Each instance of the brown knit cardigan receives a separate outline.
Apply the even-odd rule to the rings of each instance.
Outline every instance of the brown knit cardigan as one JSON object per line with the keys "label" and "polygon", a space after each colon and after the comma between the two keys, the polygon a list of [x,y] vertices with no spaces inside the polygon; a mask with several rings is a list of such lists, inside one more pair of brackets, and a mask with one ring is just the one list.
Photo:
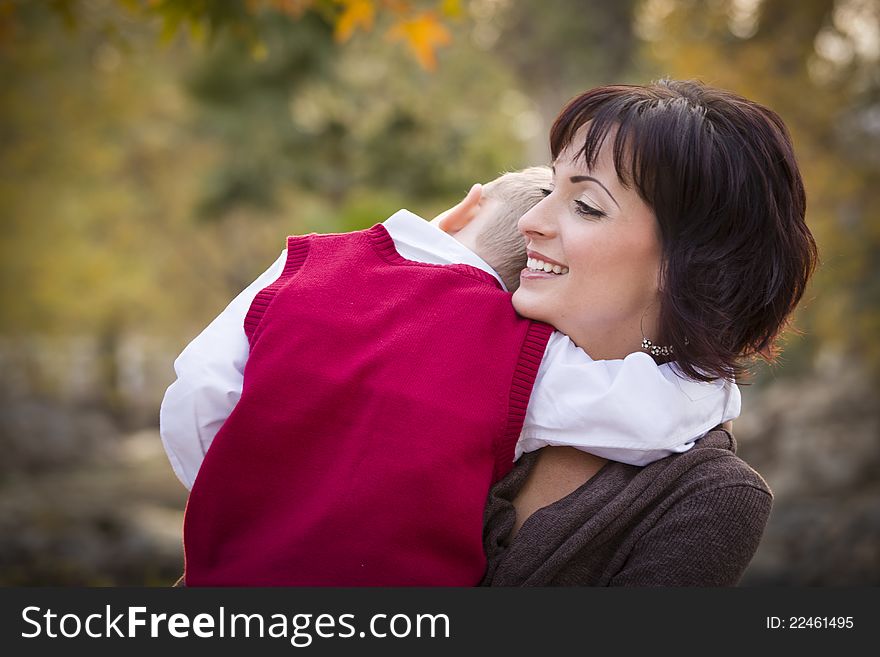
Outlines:
{"label": "brown knit cardigan", "polygon": [[491,489],[485,514],[484,541],[488,562],[483,586],[736,586],[757,548],[770,514],[773,495],[766,481],[737,455],[734,436],[717,426],[685,453],[672,455],[642,467],[611,461],[576,491],[528,517],[509,546],[506,541],[516,517],[512,501],[535,463],[537,452],[523,455],[512,472]]}

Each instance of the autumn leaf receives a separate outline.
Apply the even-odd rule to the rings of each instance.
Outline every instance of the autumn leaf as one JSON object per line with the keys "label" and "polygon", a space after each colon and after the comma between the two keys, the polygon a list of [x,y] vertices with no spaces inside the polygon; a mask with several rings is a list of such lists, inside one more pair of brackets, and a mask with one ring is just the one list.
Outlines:
{"label": "autumn leaf", "polygon": [[432,72],[436,67],[436,48],[447,45],[451,42],[451,35],[439,20],[433,12],[425,12],[411,19],[401,21],[391,28],[388,33],[388,37],[395,41],[403,39],[423,68]]}
{"label": "autumn leaf", "polygon": [[370,0],[339,0],[339,2],[345,6],[336,23],[335,32],[335,37],[338,42],[342,42],[347,41],[358,27],[368,30],[372,28],[375,12],[375,8],[373,4]]}

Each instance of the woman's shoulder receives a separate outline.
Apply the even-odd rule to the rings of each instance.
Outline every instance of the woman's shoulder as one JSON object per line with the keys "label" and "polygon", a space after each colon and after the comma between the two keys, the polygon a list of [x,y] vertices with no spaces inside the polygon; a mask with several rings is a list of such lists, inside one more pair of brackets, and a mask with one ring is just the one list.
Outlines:
{"label": "woman's shoulder", "polygon": [[[773,502],[773,493],[767,481],[750,465],[737,454],[737,441],[732,433],[718,426],[699,439],[690,450],[665,457],[645,466],[634,466],[610,461],[604,477],[597,477],[594,489],[581,491],[585,494],[599,495],[607,505],[640,510],[645,513],[639,520],[656,519],[673,509],[727,505],[734,499],[738,505],[752,506],[763,513]],[[583,496],[577,503],[585,503]]]}
{"label": "woman's shoulder", "polygon": [[771,512],[773,501],[772,490],[762,476],[736,453],[737,443],[732,433],[718,427],[705,436],[688,452],[670,457],[645,468],[642,475],[649,475],[649,469],[656,466],[659,474],[649,480],[651,484],[675,478],[655,500],[655,513],[648,511],[651,521],[638,528],[638,540],[634,543],[623,568],[611,577],[609,584],[619,586],[732,586],[737,584],[759,545]]}
{"label": "woman's shoulder", "polygon": [[695,443],[694,447],[687,452],[670,456],[650,466],[659,465],[661,469],[671,468],[672,474],[678,472],[684,477],[682,483],[698,483],[702,489],[721,489],[732,486],[749,486],[765,493],[772,499],[773,492],[766,480],[750,465],[737,454],[738,444],[733,434],[720,426],[709,432]]}

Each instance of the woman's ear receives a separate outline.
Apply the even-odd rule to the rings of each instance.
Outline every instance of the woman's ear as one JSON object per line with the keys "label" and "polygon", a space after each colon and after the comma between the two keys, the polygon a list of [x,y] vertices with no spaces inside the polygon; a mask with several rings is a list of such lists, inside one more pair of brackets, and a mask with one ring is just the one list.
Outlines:
{"label": "woman's ear", "polygon": [[461,230],[466,226],[477,216],[482,195],[482,187],[479,183],[475,183],[461,202],[434,218],[430,223],[436,223],[441,230],[448,233],[453,234]]}

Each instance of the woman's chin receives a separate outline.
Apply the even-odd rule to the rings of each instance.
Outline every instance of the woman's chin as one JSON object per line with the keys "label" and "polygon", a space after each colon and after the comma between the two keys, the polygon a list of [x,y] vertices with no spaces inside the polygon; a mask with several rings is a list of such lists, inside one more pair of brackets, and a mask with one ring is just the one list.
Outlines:
{"label": "woman's chin", "polygon": [[535,320],[543,321],[539,296],[533,291],[528,289],[524,286],[520,286],[512,296],[512,303],[515,310],[524,317]]}

